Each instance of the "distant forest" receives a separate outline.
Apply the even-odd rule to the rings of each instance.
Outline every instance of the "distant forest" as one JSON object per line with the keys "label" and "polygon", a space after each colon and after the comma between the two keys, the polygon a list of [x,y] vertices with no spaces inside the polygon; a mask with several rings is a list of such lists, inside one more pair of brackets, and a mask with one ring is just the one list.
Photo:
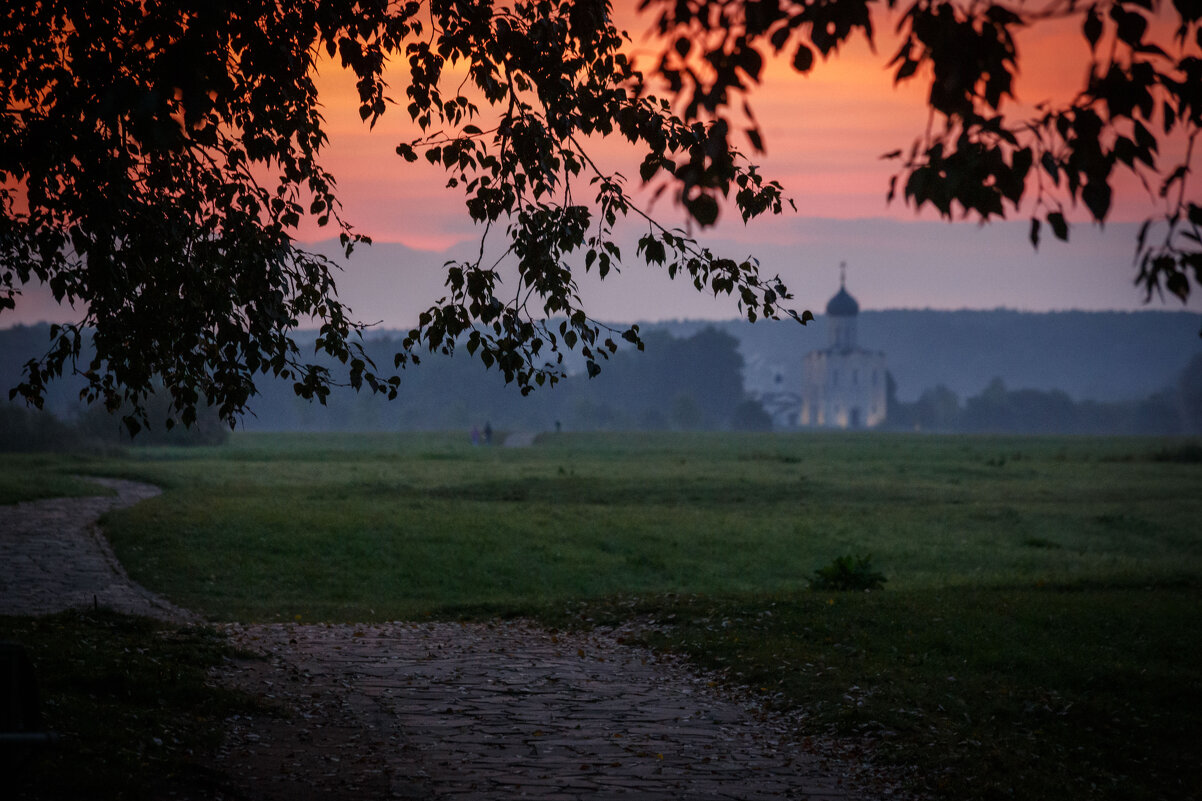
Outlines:
{"label": "distant forest", "polygon": [[[1202,352],[1202,316],[1188,312],[1061,312],[1037,313],[1002,310],[979,311],[885,310],[860,312],[857,321],[859,346],[884,352],[901,400],[913,401],[933,386],[945,385],[963,399],[980,393],[997,377],[1009,387],[1064,392],[1077,401],[1137,401],[1174,383],[1193,356]],[[712,324],[740,340],[740,352],[745,358],[748,390],[767,391],[780,379],[785,386],[799,391],[804,353],[827,346],[826,322],[821,317],[804,328],[792,322],[708,322],[688,321],[654,324],[654,328],[684,337]]]}
{"label": "distant forest", "polygon": [[942,385],[929,389],[914,403],[901,403],[891,394],[885,429],[961,433],[1174,435],[1202,433],[1202,356],[1195,356],[1174,384],[1139,401],[1100,402],[1096,401],[1075,401],[1064,392],[1027,389],[1009,390],[1000,378],[996,379],[979,394],[961,401],[954,392]]}
{"label": "distant forest", "polygon": [[[1196,315],[1167,313],[1064,313],[885,311],[860,314],[859,344],[886,352],[891,381],[886,429],[949,432],[1136,434],[1202,434],[1202,351]],[[594,380],[573,374],[555,387],[524,396],[471,358],[430,356],[403,373],[400,396],[395,402],[346,389],[333,392],[325,407],[296,398],[289,382],[265,378],[242,426],[249,431],[468,430],[488,424],[497,431],[596,430],[770,430],[773,422],[759,401],[764,393],[799,393],[803,354],[827,343],[822,318],[804,328],[794,324],[676,322],[644,325],[646,351],[619,350]],[[67,375],[50,388],[46,414],[0,402],[0,450],[77,439],[119,442],[122,437],[117,419],[100,409],[87,409],[77,400],[81,383]],[[47,325],[0,330],[0,382],[6,389],[19,381],[22,362],[46,347]],[[138,441],[218,441],[226,434],[213,419],[202,419],[199,431],[168,433],[160,423]],[[369,338],[369,350],[378,363],[389,364],[399,333],[382,331]],[[159,419],[166,417],[165,399],[156,399]]]}
{"label": "distant forest", "polygon": [[[430,355],[403,373],[399,397],[394,401],[344,387],[332,392],[324,406],[297,398],[289,381],[265,379],[259,383],[260,394],[250,403],[254,413],[241,422],[248,431],[468,430],[488,426],[497,431],[676,429],[680,430],[771,429],[771,419],[743,388],[742,363],[736,338],[709,327],[682,339],[661,331],[650,331],[645,338],[646,351],[622,350],[612,356],[597,379],[574,376],[524,397],[498,374],[464,354],[453,357]],[[80,383],[67,377],[54,387],[43,415],[0,404],[0,416],[7,416],[9,427],[43,431],[41,438],[61,436],[64,426],[75,425],[90,438],[103,437],[106,428],[118,431],[118,420],[101,410],[86,409],[77,402]],[[47,334],[42,327],[0,331],[0,350],[6,361],[0,364],[0,378],[10,386],[19,378],[19,365],[10,354],[31,353],[30,340]],[[397,346],[394,339],[386,335],[370,339],[367,352],[379,364],[389,364]],[[161,425],[138,437],[150,442],[196,439],[190,431],[166,435]],[[164,399],[155,399],[157,416],[166,417],[167,408]],[[202,418],[199,428],[212,434],[216,421]]]}

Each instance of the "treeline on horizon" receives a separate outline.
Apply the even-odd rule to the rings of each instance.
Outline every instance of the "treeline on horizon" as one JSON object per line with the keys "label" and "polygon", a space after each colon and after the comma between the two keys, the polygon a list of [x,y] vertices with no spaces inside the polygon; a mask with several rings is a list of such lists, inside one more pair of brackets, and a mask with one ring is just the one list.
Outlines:
{"label": "treeline on horizon", "polygon": [[[576,375],[525,397],[470,357],[430,356],[403,374],[399,397],[395,401],[342,387],[332,392],[325,407],[296,397],[289,381],[265,377],[241,427],[249,431],[340,431],[465,430],[488,425],[496,431],[697,430],[772,431],[774,423],[757,398],[745,388],[743,348],[736,336],[714,327],[704,327],[683,336],[673,336],[667,328],[645,331],[646,351],[619,350],[595,380]],[[1173,383],[1137,401],[1077,401],[1061,390],[1011,389],[998,377],[977,394],[963,398],[941,384],[928,389],[912,402],[899,401],[891,375],[886,430],[958,433],[1185,435],[1202,433],[1202,354],[1197,354]],[[99,407],[86,407],[77,399],[81,383],[67,375],[51,388],[46,412],[0,402],[0,450],[66,449],[80,444],[104,448],[131,443],[117,416]],[[195,429],[166,429],[167,398],[151,398],[151,427],[139,434],[134,444],[213,444],[223,441],[229,432],[213,415],[202,414]],[[45,325],[0,330],[0,379],[10,388],[20,377],[20,356],[26,358],[47,340]],[[379,363],[388,363],[397,346],[392,336],[383,335],[368,341],[369,354]]]}
{"label": "treeline on horizon", "polygon": [[[1063,392],[1078,401],[1139,401],[1173,384],[1192,357],[1202,352],[1199,314],[1183,311],[1074,311],[1030,312],[1007,309],[973,310],[861,310],[857,320],[859,346],[884,352],[888,368],[896,379],[898,397],[908,402],[917,400],[924,391],[943,384],[964,399],[982,392],[998,376],[1008,387]],[[770,391],[780,374],[786,387],[800,388],[804,353],[827,346],[827,321],[821,316],[804,328],[791,321],[725,321],[714,325],[739,339],[746,364],[745,384],[752,390]],[[698,321],[671,321],[647,326],[685,337],[710,324]]]}
{"label": "treeline on horizon", "polygon": [[894,393],[890,393],[884,430],[977,434],[989,433],[1103,435],[1194,435],[1202,433],[1202,356],[1196,356],[1187,366],[1175,384],[1138,401],[1109,402],[1075,401],[1064,392],[1029,389],[1009,390],[1001,378],[996,378],[979,394],[962,400],[943,384],[924,391],[917,401],[909,403],[898,402]]}
{"label": "treeline on horizon", "polygon": [[[482,429],[487,425],[498,431],[527,430],[771,430],[772,422],[759,403],[747,395],[743,387],[743,362],[736,338],[711,328],[682,339],[654,330],[645,336],[646,352],[624,350],[613,355],[597,379],[574,376],[524,397],[500,376],[464,354],[451,357],[428,355],[419,366],[405,371],[397,400],[341,387],[332,391],[323,405],[296,397],[290,381],[267,377],[258,382],[259,393],[250,404],[253,413],[241,421],[247,431],[361,431]],[[0,448],[16,449],[14,442],[35,448],[73,439],[90,443],[120,442],[120,415],[82,406],[77,399],[79,382],[66,377],[47,394],[51,414],[0,403]],[[166,398],[151,398],[151,427],[137,435],[137,443],[210,443],[226,436],[214,415],[201,414],[195,431],[166,429],[162,422],[169,414]],[[389,364],[398,342],[383,335],[367,342],[367,354],[379,364]],[[10,369],[0,374],[10,387],[20,377]],[[11,354],[7,340],[12,331],[0,331],[0,341]],[[27,341],[34,326],[19,332]]]}
{"label": "treeline on horizon", "polygon": [[[688,337],[674,337],[663,331],[645,332],[646,351],[620,350],[604,363],[598,378],[570,375],[555,386],[522,396],[513,385],[506,386],[501,375],[463,353],[451,357],[426,355],[419,366],[404,371],[398,397],[393,401],[344,389],[331,394],[324,409],[297,398],[288,382],[268,382],[251,405],[255,415],[242,421],[247,430],[466,430],[487,425],[499,431],[596,430],[770,430],[772,420],[744,389],[743,362],[737,338],[709,327]],[[398,343],[392,336],[382,336],[368,341],[368,354],[378,363],[389,363]]]}

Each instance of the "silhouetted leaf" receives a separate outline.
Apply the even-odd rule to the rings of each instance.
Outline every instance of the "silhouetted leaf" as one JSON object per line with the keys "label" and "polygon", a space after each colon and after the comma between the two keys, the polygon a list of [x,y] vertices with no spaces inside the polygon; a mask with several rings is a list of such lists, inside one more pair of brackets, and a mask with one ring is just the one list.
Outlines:
{"label": "silhouetted leaf", "polygon": [[1055,185],[1059,186],[1060,174],[1059,166],[1054,156],[1049,152],[1044,152],[1041,157],[1040,162],[1044,170],[1052,179]]}
{"label": "silhouetted leaf", "polygon": [[804,43],[799,43],[798,47],[794,55],[792,63],[795,70],[802,73],[806,73],[813,67],[814,61],[814,54],[811,48]]}
{"label": "silhouetted leaf", "polygon": [[1091,50],[1095,49],[1097,43],[1101,36],[1103,27],[1101,18],[1096,6],[1090,8],[1086,15],[1083,25],[1083,32],[1085,37],[1089,43]]}
{"label": "silhouetted leaf", "polygon": [[1047,220],[1053,231],[1054,237],[1063,241],[1068,241],[1069,231],[1068,226],[1061,212],[1052,212],[1047,215]]}
{"label": "silhouetted leaf", "polygon": [[1119,4],[1112,7],[1111,16],[1117,23],[1117,34],[1120,40],[1133,47],[1137,47],[1141,42],[1148,25],[1146,18],[1141,13],[1124,10]]}
{"label": "silhouetted leaf", "polygon": [[763,58],[753,47],[745,47],[740,54],[740,66],[752,80],[758,81],[763,67]]}
{"label": "silhouetted leaf", "polygon": [[143,426],[135,416],[131,415],[122,416],[122,423],[131,437],[134,437],[142,430]]}
{"label": "silhouetted leaf", "polygon": [[1022,20],[1017,14],[1001,5],[989,5],[986,10],[986,18],[993,23],[1003,26],[1021,24]]}
{"label": "silhouetted leaf", "polygon": [[1181,272],[1171,272],[1166,279],[1166,286],[1172,294],[1176,296],[1183,302],[1187,302],[1190,292],[1189,282],[1187,276]]}
{"label": "silhouetted leaf", "polygon": [[899,82],[913,75],[919,66],[919,62],[906,57],[898,69],[895,75],[895,83]]}
{"label": "silhouetted leaf", "polygon": [[656,239],[651,239],[646,248],[645,253],[645,257],[648,263],[662,265],[666,259],[666,254],[664,244],[660,241]]}
{"label": "silhouetted leaf", "polygon": [[716,222],[719,212],[719,207],[715,198],[706,194],[700,194],[688,203],[688,208],[694,219],[703,226],[711,226]]}
{"label": "silhouetted leaf", "polygon": [[1109,185],[1100,181],[1087,183],[1083,188],[1081,193],[1082,199],[1096,221],[1104,221],[1110,207],[1112,191]]}

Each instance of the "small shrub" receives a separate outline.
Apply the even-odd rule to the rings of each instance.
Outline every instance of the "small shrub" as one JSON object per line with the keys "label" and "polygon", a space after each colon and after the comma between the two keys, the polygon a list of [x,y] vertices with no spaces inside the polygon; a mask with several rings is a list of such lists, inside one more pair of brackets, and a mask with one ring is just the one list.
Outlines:
{"label": "small shrub", "polygon": [[810,581],[811,590],[830,591],[862,591],[882,589],[887,580],[883,574],[874,570],[871,561],[871,555],[855,556],[849,554],[837,557],[828,565],[815,571],[814,576]]}

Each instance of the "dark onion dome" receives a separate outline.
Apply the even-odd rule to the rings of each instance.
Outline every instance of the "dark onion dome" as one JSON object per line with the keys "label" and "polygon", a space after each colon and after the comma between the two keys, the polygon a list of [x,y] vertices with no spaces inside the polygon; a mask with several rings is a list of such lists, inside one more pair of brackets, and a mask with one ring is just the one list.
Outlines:
{"label": "dark onion dome", "polygon": [[854,316],[858,314],[859,310],[859,304],[846,290],[842,285],[837,294],[831,298],[826,307],[826,314],[832,316]]}

